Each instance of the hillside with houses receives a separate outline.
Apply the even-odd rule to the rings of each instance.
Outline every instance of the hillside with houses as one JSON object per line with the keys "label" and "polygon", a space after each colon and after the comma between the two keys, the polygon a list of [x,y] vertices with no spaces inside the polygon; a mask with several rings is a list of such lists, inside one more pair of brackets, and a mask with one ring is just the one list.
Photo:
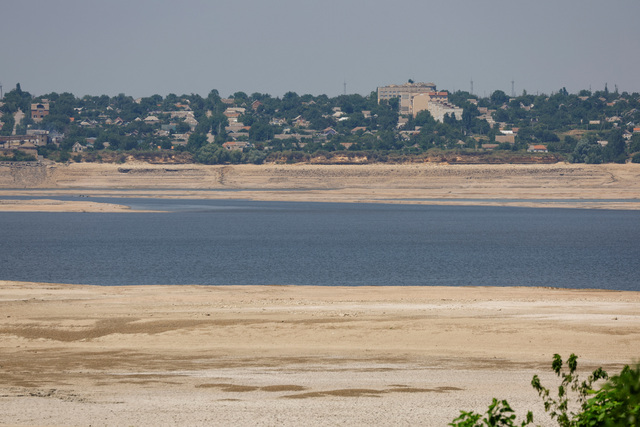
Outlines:
{"label": "hillside with houses", "polygon": [[468,92],[437,90],[435,83],[409,83],[383,86],[365,96],[355,94],[332,97],[305,95],[289,92],[278,98],[266,94],[237,92],[224,98],[214,89],[205,98],[198,94],[154,96],[135,99],[125,94],[77,97],[69,93],[53,93],[35,97],[18,85],[0,100],[0,161],[25,161],[47,159],[66,162],[123,161],[130,157],[159,162],[197,162],[207,164],[280,162],[321,162],[334,163],[434,161],[481,162],[554,162],[563,160],[588,163],[640,161],[640,94],[605,90],[593,92],[585,90],[570,95],[564,88],[553,94],[508,96],[499,89],[486,98]]}

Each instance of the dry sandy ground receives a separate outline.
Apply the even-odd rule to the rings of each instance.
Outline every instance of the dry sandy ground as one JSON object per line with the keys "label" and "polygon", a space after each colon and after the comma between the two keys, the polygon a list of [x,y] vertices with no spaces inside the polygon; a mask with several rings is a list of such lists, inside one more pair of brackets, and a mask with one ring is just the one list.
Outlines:
{"label": "dry sandy ground", "polygon": [[37,212],[132,212],[128,206],[108,203],[104,203],[75,201],[64,201],[48,199],[34,199],[30,200],[0,200],[0,211],[17,211],[22,212],[26,211]]}
{"label": "dry sandy ground", "polygon": [[[0,282],[0,425],[78,426],[239,425],[289,426],[344,425],[446,425],[463,409],[483,410],[493,397],[506,398],[518,410],[535,409],[537,424],[550,425],[529,382],[537,372],[548,385],[554,382],[549,368],[552,355],[578,353],[583,370],[603,366],[613,372],[640,357],[640,293],[529,288],[426,288],[248,287],[98,287]],[[124,164],[91,164],[12,166],[0,164],[0,197],[21,195],[38,197],[77,196],[232,198],[267,200],[497,205],[640,209],[640,165],[381,165],[343,166],[301,165],[221,166]],[[0,200],[0,210],[81,211],[128,212],[125,206],[92,203],[90,197],[65,204],[54,200],[22,201]]]}
{"label": "dry sandy ground", "polygon": [[547,385],[556,384],[550,372],[551,355],[577,353],[582,370],[602,366],[614,372],[640,356],[640,293],[539,288],[355,287],[296,287],[280,286],[214,287],[182,286],[106,287],[0,282],[0,425],[95,426],[221,425],[306,426],[327,425],[446,425],[463,409],[485,409],[492,397],[507,398],[516,410],[535,409],[538,424],[550,425],[530,384],[531,376],[538,372]]}
{"label": "dry sandy ground", "polygon": [[[526,165],[452,165],[446,164],[304,165],[259,165],[209,166],[197,165],[103,164],[65,164],[9,166],[0,164],[0,196],[16,195],[46,197],[59,195],[90,196],[200,198],[335,202],[376,202],[389,203],[491,205],[628,209],[640,209],[640,164],[578,165],[574,164]],[[23,210],[35,210],[34,205],[24,205]],[[85,206],[80,208],[88,211],[96,208]]]}

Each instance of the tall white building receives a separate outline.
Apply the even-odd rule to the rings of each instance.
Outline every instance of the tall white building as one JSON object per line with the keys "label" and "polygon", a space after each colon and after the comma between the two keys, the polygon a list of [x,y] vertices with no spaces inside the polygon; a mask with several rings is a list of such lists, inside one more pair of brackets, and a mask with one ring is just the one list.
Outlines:
{"label": "tall white building", "polygon": [[401,85],[391,85],[382,87],[378,87],[378,104],[382,100],[388,100],[394,98],[399,98],[399,113],[402,115],[407,115],[411,114],[411,103],[414,95],[423,93],[436,92],[436,85],[433,83],[406,83]]}
{"label": "tall white building", "polygon": [[406,83],[402,85],[391,85],[382,87],[378,87],[378,104],[382,100],[388,100],[394,98],[399,98],[399,113],[402,115],[410,115],[414,116],[421,111],[428,110],[435,120],[443,122],[445,114],[453,115],[459,121],[462,117],[462,109],[453,105],[448,102],[448,92],[444,91],[437,92],[435,83]]}

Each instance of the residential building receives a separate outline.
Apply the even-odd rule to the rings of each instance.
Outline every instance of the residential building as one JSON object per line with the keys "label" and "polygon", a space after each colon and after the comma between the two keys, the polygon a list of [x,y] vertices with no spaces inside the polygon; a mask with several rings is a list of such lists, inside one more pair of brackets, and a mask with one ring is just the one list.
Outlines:
{"label": "residential building", "polygon": [[307,128],[310,126],[310,123],[301,116],[300,115],[293,119],[293,125],[298,127]]}
{"label": "residential building", "polygon": [[538,145],[529,145],[527,152],[538,153],[544,153],[548,152],[547,146],[545,145],[540,144]]}
{"label": "residential building", "polygon": [[463,109],[448,102],[448,92],[444,91],[423,93],[413,95],[411,98],[410,112],[414,117],[421,111],[427,110],[435,120],[443,122],[445,114],[453,115],[457,120],[461,120]]}
{"label": "residential building", "polygon": [[32,145],[36,147],[41,146],[45,146],[48,142],[48,134],[39,133],[31,135],[20,135],[4,136],[0,136],[0,146],[3,148],[16,148],[28,144]]}
{"label": "residential building", "polygon": [[175,145],[181,145],[186,146],[188,142],[189,138],[191,134],[190,133],[187,133],[183,134],[173,134],[172,143]]}
{"label": "residential building", "polygon": [[399,98],[399,111],[400,115],[410,115],[414,116],[421,111],[428,110],[436,120],[443,122],[445,114],[454,115],[459,121],[462,117],[462,109],[453,105],[448,102],[448,92],[444,91],[437,91],[435,83],[414,83],[410,82],[402,85],[394,85],[378,87],[378,104],[383,100],[395,98]]}
{"label": "residential building", "polygon": [[251,147],[251,143],[247,141],[229,141],[222,144],[222,147],[230,151],[233,150],[241,150],[241,151],[246,148]]}
{"label": "residential building", "polygon": [[37,123],[42,121],[44,117],[49,115],[49,100],[43,100],[39,103],[35,103],[31,104],[31,117],[33,121]]}
{"label": "residential building", "polygon": [[76,141],[72,147],[72,152],[77,153],[82,152],[87,148]]}
{"label": "residential building", "polygon": [[413,83],[409,82],[402,85],[392,85],[380,87],[377,88],[378,96],[378,104],[383,100],[389,100],[393,98],[399,98],[399,111],[401,115],[407,115],[411,114],[411,108],[412,96],[423,93],[436,92],[436,85],[432,83]]}

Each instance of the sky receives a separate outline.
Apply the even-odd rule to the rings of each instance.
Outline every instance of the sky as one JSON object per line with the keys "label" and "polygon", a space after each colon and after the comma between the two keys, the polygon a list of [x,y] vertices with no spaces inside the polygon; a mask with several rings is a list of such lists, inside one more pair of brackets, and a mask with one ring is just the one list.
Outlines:
{"label": "sky", "polygon": [[207,94],[215,88],[223,98],[241,90],[249,95],[258,92],[280,97],[289,90],[301,94],[337,96],[345,92],[367,95],[381,86],[415,81],[435,83],[439,90],[466,90],[480,96],[488,96],[495,90],[548,94],[564,88],[574,94],[582,89],[603,90],[606,84],[611,91],[640,92],[640,0],[400,0],[312,0],[1,0],[0,5],[0,82],[5,93],[19,84],[33,95],[68,92],[80,97],[87,95],[115,95],[123,93],[137,98],[154,95]]}

